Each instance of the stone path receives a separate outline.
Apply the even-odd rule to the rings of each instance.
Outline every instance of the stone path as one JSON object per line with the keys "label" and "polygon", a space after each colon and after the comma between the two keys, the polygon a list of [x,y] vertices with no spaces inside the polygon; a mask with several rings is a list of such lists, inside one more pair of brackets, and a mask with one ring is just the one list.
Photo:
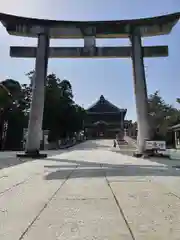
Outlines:
{"label": "stone path", "polygon": [[88,141],[67,150],[49,152],[51,156],[47,159],[30,161],[22,163],[14,158],[15,154],[11,152],[0,154],[0,161],[5,162],[7,158],[9,162],[9,167],[2,167],[6,164],[1,165],[0,176],[0,240],[37,240],[41,239],[46,240],[95,240],[144,239],[148,240],[152,239],[175,240],[180,240],[180,170],[171,167],[174,165],[178,165],[178,163],[161,159],[137,159],[129,156],[123,155],[117,149],[112,149],[112,141],[108,140],[102,140],[100,141]]}

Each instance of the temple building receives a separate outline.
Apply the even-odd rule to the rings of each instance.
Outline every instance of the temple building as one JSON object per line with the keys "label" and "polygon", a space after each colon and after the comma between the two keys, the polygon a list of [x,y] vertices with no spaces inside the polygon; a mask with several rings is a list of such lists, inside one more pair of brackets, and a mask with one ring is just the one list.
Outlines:
{"label": "temple building", "polygon": [[124,134],[125,120],[124,120],[127,110],[128,109],[121,109],[114,105],[106,99],[105,99],[103,95],[101,95],[99,99],[99,100],[86,110],[87,112],[87,118],[84,124],[85,130],[85,132],[88,138],[115,138],[118,133],[119,138],[123,138]]}

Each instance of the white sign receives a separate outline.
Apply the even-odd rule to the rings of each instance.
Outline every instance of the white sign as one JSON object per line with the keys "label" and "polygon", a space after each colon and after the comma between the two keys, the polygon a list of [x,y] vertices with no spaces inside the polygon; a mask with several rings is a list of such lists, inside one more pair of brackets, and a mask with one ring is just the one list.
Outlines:
{"label": "white sign", "polygon": [[150,149],[159,150],[166,150],[166,142],[164,141],[146,141],[146,150],[152,150]]}

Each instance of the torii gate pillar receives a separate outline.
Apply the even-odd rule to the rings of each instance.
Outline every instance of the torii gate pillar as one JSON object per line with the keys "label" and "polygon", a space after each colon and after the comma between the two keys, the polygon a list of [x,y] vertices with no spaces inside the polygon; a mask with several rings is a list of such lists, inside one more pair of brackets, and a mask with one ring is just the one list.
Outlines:
{"label": "torii gate pillar", "polygon": [[47,72],[48,62],[49,39],[48,33],[44,28],[38,28],[38,45],[36,55],[35,74],[33,82],[32,91],[32,99],[30,112],[27,137],[25,149],[25,155],[28,157],[41,157],[43,158],[47,156],[47,154],[40,154],[39,152],[42,135],[42,128],[43,116],[44,108],[45,88],[45,84]]}
{"label": "torii gate pillar", "polygon": [[142,154],[145,152],[145,148],[146,140],[150,140],[150,128],[148,116],[148,104],[147,89],[145,75],[142,46],[141,41],[141,37],[140,33],[139,28],[135,28],[132,32],[131,38],[132,48],[132,59],[133,65],[134,85],[135,96],[136,106],[137,119],[138,127],[138,139],[137,137],[138,145],[138,154]]}

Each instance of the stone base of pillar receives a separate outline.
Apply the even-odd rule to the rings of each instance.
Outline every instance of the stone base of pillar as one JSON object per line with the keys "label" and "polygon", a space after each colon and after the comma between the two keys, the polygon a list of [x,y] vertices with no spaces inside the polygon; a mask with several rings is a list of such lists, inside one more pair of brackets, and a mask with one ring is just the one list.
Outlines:
{"label": "stone base of pillar", "polygon": [[138,153],[134,153],[133,156],[137,158],[141,158],[146,159],[150,158],[151,156],[147,154]]}
{"label": "stone base of pillar", "polygon": [[151,150],[147,150],[142,153],[136,152],[132,153],[134,154],[132,155],[137,158],[142,158],[146,159],[151,157],[154,156],[154,151]]}
{"label": "stone base of pillar", "polygon": [[142,153],[134,152],[133,155],[134,157],[139,158],[143,156],[143,154]]}
{"label": "stone base of pillar", "polygon": [[143,154],[142,158],[144,159],[148,159],[152,156],[150,154],[146,153],[144,154]]}
{"label": "stone base of pillar", "polygon": [[24,153],[20,153],[16,154],[17,157],[24,158],[40,159],[48,157],[46,156],[48,155],[44,153],[40,153],[39,151],[34,151],[28,152],[30,151]]}

